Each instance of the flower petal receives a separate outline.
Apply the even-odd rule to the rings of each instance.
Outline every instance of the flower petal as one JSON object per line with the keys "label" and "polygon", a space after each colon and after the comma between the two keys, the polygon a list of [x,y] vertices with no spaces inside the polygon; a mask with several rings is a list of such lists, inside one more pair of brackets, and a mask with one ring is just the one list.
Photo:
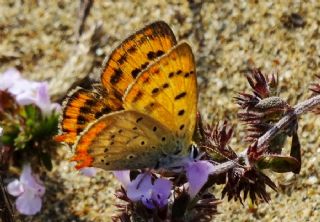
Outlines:
{"label": "flower petal", "polygon": [[31,168],[30,164],[26,164],[23,166],[23,170],[21,175],[20,176],[20,181],[23,185],[25,189],[32,189],[34,193],[35,193],[41,196],[45,193],[45,188],[42,184],[42,181],[38,178],[33,175],[32,174]]}
{"label": "flower petal", "polygon": [[137,201],[141,200],[142,197],[149,198],[147,199],[151,198],[150,188],[151,189],[152,189],[151,176],[149,173],[141,173],[143,174],[139,174],[127,187],[127,195],[129,199],[133,201]]}
{"label": "flower petal", "polygon": [[152,196],[152,200],[156,203],[157,203],[158,207],[162,208],[163,207],[166,205],[167,205],[169,197],[170,197],[172,185],[172,182],[167,179],[160,178],[155,181],[153,188]]}
{"label": "flower petal", "polygon": [[[145,206],[149,209],[154,209],[156,207],[154,202],[152,201],[155,201],[151,198],[150,197],[152,195],[148,195],[149,197],[146,196],[142,196],[141,200],[144,205]],[[149,193],[151,194],[151,192]]]}
{"label": "flower petal", "polygon": [[37,95],[35,103],[41,110],[42,113],[45,114],[49,114],[51,111],[50,97],[48,91],[48,86],[46,82],[41,82],[38,87],[37,90]]}
{"label": "flower petal", "polygon": [[17,198],[17,199],[15,203],[17,209],[21,214],[28,215],[33,215],[37,213],[41,210],[42,205],[42,201],[40,197],[32,194],[33,193],[27,192],[26,192]]}
{"label": "flower petal", "polygon": [[123,187],[126,189],[129,184],[131,183],[130,176],[130,170],[124,170],[120,171],[113,171],[114,175],[117,179],[118,180],[119,180]]}
{"label": "flower petal", "polygon": [[29,81],[29,80],[21,78],[14,82],[14,84],[7,90],[11,93],[16,96],[21,94],[26,93],[34,96],[34,98],[36,94],[35,93],[37,88],[39,84],[38,82]]}
{"label": "flower petal", "polygon": [[7,185],[7,190],[9,194],[13,196],[17,196],[21,195],[24,191],[23,184],[17,179],[14,180]]}
{"label": "flower petal", "polygon": [[34,104],[36,101],[34,97],[35,96],[30,93],[32,92],[23,92],[23,93],[16,95],[16,100],[18,104],[23,106],[26,105]]}
{"label": "flower petal", "polygon": [[213,172],[215,168],[214,165],[207,161],[201,161],[191,162],[187,164],[185,168],[186,170],[186,175],[188,179],[189,185],[189,189],[188,191],[191,197],[192,198],[196,196],[196,195],[207,181],[208,177],[209,174]]}
{"label": "flower petal", "polygon": [[13,68],[9,68],[1,75],[0,76],[0,90],[6,90],[13,86],[14,83],[18,81],[21,77],[20,78],[20,73],[17,69]]}

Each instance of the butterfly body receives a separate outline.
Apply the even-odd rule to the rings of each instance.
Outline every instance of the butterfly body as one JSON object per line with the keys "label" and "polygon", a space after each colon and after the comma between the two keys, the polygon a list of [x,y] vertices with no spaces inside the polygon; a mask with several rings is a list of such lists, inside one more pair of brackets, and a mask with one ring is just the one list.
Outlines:
{"label": "butterfly body", "polygon": [[77,168],[88,166],[98,167],[107,170],[116,170],[150,168],[168,168],[176,165],[188,156],[196,121],[197,97],[197,91],[196,74],[193,53],[189,45],[184,42],[177,44],[172,31],[166,23],[160,21],[151,24],[126,39],[111,55],[103,67],[101,74],[101,79],[104,97],[97,95],[90,91],[80,89],[70,94],[65,104],[63,117],[61,121],[61,132],[57,140],[71,144],[75,153],[73,160],[77,161]]}

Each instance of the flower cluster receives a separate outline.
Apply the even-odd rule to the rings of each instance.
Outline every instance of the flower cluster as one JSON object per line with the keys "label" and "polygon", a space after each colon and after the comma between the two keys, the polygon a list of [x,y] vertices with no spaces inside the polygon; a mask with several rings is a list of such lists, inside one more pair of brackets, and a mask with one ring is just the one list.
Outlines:
{"label": "flower cluster", "polygon": [[52,111],[57,111],[60,109],[60,105],[56,103],[51,103],[49,94],[48,93],[48,86],[46,82],[41,82],[31,81],[21,77],[21,75],[19,71],[13,68],[10,68],[2,74],[0,74],[0,91],[5,91],[9,93],[14,96],[17,103],[23,106],[27,105],[34,104],[41,109],[42,114],[47,115],[51,114]]}
{"label": "flower cluster", "polygon": [[24,165],[19,181],[18,179],[13,180],[12,182],[8,184],[7,189],[10,195],[18,197],[15,203],[17,210],[22,214],[29,215],[33,215],[37,213],[41,210],[42,202],[41,198],[45,192],[45,188],[40,180],[36,175],[32,174],[30,164]]}
{"label": "flower cluster", "polygon": [[7,185],[7,189],[10,194],[17,197],[15,204],[17,210],[22,214],[29,215],[33,215],[40,211],[42,203],[41,197],[44,195],[45,189],[38,177],[32,173],[30,164],[20,165],[24,162],[30,162],[34,165],[40,166],[42,165],[49,169],[52,167],[51,160],[51,154],[48,148],[53,141],[51,139],[57,130],[57,117],[60,109],[60,105],[56,103],[51,103],[48,91],[48,86],[46,82],[41,82],[31,81],[23,78],[18,70],[11,68],[0,75],[0,154],[1,152],[0,166],[1,174],[8,175],[10,167],[17,168],[23,168],[19,181],[17,178]]}
{"label": "flower cluster", "polygon": [[[183,162],[181,170],[174,172],[170,171],[164,172],[158,172],[151,170],[146,172],[132,171],[118,171],[114,172],[115,176],[122,183],[122,188],[117,192],[116,196],[120,199],[127,202],[127,204],[118,206],[122,214],[114,218],[116,220],[120,218],[131,218],[135,219],[140,217],[146,220],[153,218],[158,218],[159,220],[172,219],[172,218],[181,219],[185,217],[198,217],[203,211],[216,212],[216,206],[218,203],[214,197],[206,192],[201,192],[201,190],[208,180],[209,175],[214,172],[215,166],[207,160],[200,160],[189,158]],[[203,214],[204,217],[209,214]],[[210,205],[210,209],[206,204]],[[210,213],[211,216],[215,215]]]}

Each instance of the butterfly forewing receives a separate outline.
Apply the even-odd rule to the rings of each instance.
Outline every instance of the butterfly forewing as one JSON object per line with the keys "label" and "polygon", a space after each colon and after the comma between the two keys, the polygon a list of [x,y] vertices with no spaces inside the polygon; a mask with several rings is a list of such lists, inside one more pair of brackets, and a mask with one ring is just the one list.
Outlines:
{"label": "butterfly forewing", "polygon": [[120,97],[122,96],[130,83],[136,78],[139,73],[143,70],[157,58],[171,49],[176,43],[175,37],[169,26],[164,21],[158,21],[147,26],[124,40],[122,44],[113,51],[109,59],[105,63],[102,70],[101,79],[102,84],[106,87],[108,91],[115,91],[114,93]]}
{"label": "butterfly forewing", "polygon": [[150,167],[155,168],[161,156],[165,155],[164,151],[167,146],[173,147],[176,142],[173,134],[167,128],[157,121],[147,115],[134,111],[126,111],[126,110],[105,115],[92,124],[90,124],[80,137],[75,146],[76,154],[73,159],[78,162],[78,169],[87,166],[92,166],[110,170],[137,169]]}
{"label": "butterfly forewing", "polygon": [[[197,98],[197,88],[194,58],[190,46],[186,43],[181,43],[175,47],[167,54],[163,56],[141,73],[128,89],[124,97],[124,108],[128,110],[136,110],[150,116],[164,125],[178,138],[183,138],[184,144],[190,144],[195,125],[196,118]],[[167,149],[173,149],[169,147]]]}

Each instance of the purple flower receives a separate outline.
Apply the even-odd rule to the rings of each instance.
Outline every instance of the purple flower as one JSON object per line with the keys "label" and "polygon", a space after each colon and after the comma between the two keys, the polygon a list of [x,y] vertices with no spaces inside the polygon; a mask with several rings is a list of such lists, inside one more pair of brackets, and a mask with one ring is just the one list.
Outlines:
{"label": "purple flower", "polygon": [[7,90],[13,86],[21,77],[19,71],[14,68],[9,68],[11,69],[7,69],[1,76],[0,74],[0,90]]}
{"label": "purple flower", "polygon": [[88,177],[94,177],[96,175],[97,171],[97,169],[93,167],[85,167],[79,170],[83,175],[84,175]]}
{"label": "purple flower", "polygon": [[12,68],[0,75],[0,90],[6,90],[15,96],[17,103],[21,105],[25,105],[34,104],[39,107],[44,115],[48,115],[53,111],[57,111],[60,109],[60,105],[56,103],[51,103],[48,91],[48,86],[46,82],[38,82],[32,81],[22,78],[18,70]]}
{"label": "purple flower", "polygon": [[186,174],[189,184],[188,194],[189,193],[191,197],[193,199],[207,181],[210,173],[214,172],[215,168],[214,165],[209,162],[204,160],[199,160],[201,161],[192,161],[188,162],[185,166]]}
{"label": "purple flower", "polygon": [[156,178],[152,184],[152,175],[149,173],[142,173],[137,176],[133,181],[130,181],[130,176],[129,178],[130,171],[118,171],[114,173],[117,178],[123,185],[127,192],[127,196],[130,200],[134,202],[141,201],[148,209],[153,209],[157,207],[161,208],[167,205],[171,192],[172,182],[168,180],[163,178]]}
{"label": "purple flower", "polygon": [[113,171],[114,175],[119,181],[125,188],[129,186],[128,185],[131,183],[130,176],[130,170],[124,170],[120,171]]}
{"label": "purple flower", "polygon": [[42,183],[37,177],[33,175],[31,169],[30,164],[26,164],[23,168],[22,174],[20,176],[20,180],[16,179],[9,183],[7,187],[8,193],[19,198],[16,199],[15,205],[17,209],[21,214],[28,215],[33,215],[37,213],[41,210],[42,205],[42,201],[41,197],[45,194],[45,188]]}

